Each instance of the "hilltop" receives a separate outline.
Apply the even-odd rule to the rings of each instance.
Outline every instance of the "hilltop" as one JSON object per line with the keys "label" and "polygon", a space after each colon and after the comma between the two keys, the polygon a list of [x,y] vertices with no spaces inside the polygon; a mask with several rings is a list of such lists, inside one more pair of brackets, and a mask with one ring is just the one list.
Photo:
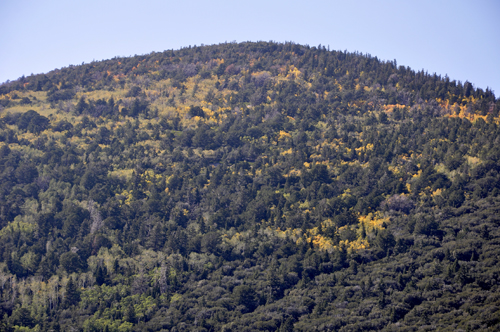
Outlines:
{"label": "hilltop", "polygon": [[491,91],[476,89],[471,82],[459,82],[364,55],[287,43],[245,43],[194,47],[72,66],[0,85],[0,287],[1,329],[39,331],[75,328],[86,331],[311,331],[405,330],[497,330],[499,326],[500,154],[499,101]]}

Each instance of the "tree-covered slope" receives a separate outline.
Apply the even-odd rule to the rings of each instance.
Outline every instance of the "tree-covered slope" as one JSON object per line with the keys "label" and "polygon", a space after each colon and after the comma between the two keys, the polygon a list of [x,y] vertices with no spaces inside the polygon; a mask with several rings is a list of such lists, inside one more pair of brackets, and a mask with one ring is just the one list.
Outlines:
{"label": "tree-covered slope", "polygon": [[319,47],[260,42],[196,47],[74,66],[0,85],[0,303],[2,331],[41,331],[74,329],[85,331],[218,331],[497,330],[500,326],[500,262],[500,154],[499,101],[490,90],[475,89],[473,85],[419,72],[366,55],[332,51]]}

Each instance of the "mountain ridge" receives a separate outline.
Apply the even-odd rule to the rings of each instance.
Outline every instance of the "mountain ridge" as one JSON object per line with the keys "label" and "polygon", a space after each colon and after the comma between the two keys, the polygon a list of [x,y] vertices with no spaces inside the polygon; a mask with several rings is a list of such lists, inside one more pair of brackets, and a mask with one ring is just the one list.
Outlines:
{"label": "mountain ridge", "polygon": [[3,328],[55,329],[74,325],[85,331],[170,330],[232,330],[303,331],[360,330],[473,329],[494,330],[498,325],[498,221],[500,181],[498,117],[500,102],[490,90],[475,89],[473,85],[419,72],[369,56],[298,45],[260,42],[197,47],[69,67],[49,73],[27,77],[0,86],[0,165],[1,175],[0,228]]}

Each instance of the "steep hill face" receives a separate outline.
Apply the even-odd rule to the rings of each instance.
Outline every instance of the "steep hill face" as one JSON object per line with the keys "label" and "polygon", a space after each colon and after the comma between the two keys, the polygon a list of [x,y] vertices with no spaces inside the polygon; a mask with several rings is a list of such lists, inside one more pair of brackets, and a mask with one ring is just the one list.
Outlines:
{"label": "steep hill face", "polygon": [[500,102],[491,91],[399,66],[369,56],[298,45],[260,42],[197,47],[85,64],[27,77],[0,86],[0,287],[1,329],[55,330],[76,327],[84,331],[293,331],[418,330],[497,330],[500,326],[499,262],[500,224]]}

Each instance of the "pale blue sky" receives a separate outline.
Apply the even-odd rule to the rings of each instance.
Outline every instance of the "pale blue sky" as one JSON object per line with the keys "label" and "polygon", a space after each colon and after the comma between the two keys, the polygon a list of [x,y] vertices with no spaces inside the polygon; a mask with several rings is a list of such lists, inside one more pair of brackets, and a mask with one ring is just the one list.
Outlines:
{"label": "pale blue sky", "polygon": [[91,0],[0,0],[0,82],[16,79],[20,76],[41,73],[73,64],[133,55],[178,48],[191,45],[207,45],[233,41],[288,41],[315,46],[322,44],[333,50],[359,51],[386,60],[396,59],[399,65],[448,76],[452,79],[470,82],[483,89],[489,87],[500,97],[500,0],[454,1],[425,0],[417,1],[380,1],[372,0],[350,1],[323,1],[319,0],[299,1],[275,1],[271,0],[237,1],[212,0],[172,1],[146,0],[139,1]]}

